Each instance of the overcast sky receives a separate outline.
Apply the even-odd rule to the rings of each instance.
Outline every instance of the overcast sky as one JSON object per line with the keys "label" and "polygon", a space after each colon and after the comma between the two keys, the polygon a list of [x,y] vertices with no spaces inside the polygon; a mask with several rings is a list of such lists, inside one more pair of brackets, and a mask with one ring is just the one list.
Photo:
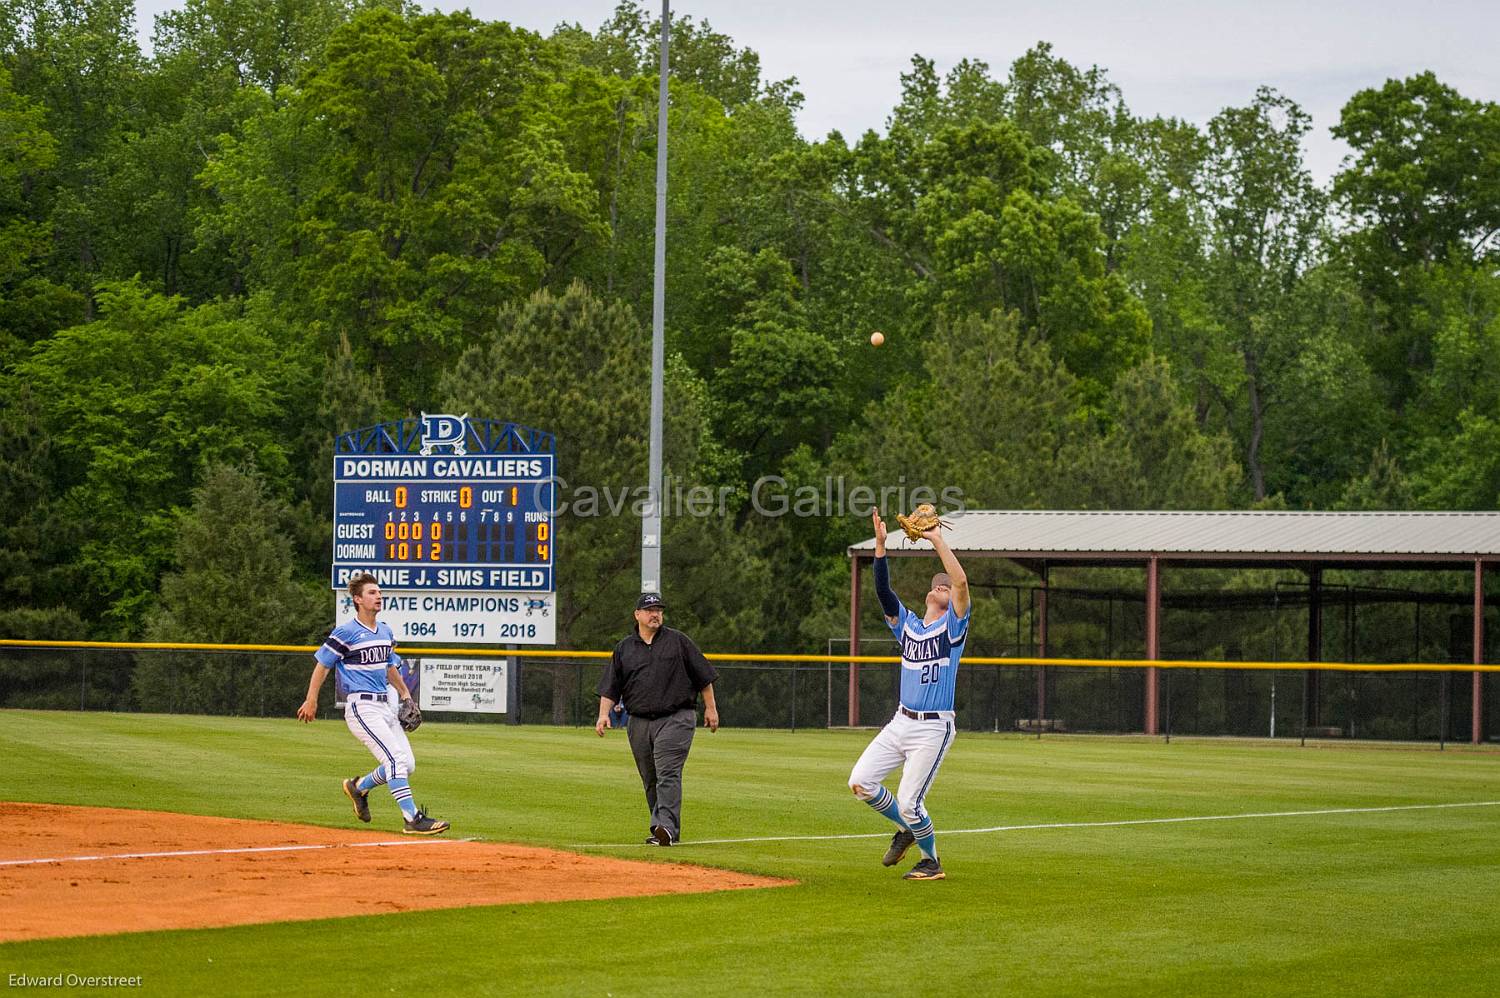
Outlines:
{"label": "overcast sky", "polygon": [[[851,141],[868,128],[882,129],[914,53],[933,59],[941,73],[964,57],[986,61],[1002,79],[1010,63],[1038,41],[1050,41],[1056,54],[1080,67],[1102,66],[1137,116],[1176,116],[1202,125],[1223,107],[1247,104],[1259,84],[1274,86],[1311,113],[1314,127],[1306,144],[1308,165],[1320,182],[1329,179],[1347,150],[1327,133],[1345,101],[1358,90],[1428,70],[1469,98],[1500,101],[1500,4],[1492,0],[1311,0],[1055,0],[1051,4],[980,0],[898,3],[891,0],[677,0],[672,10],[701,20],[759,54],[768,80],[795,76],[806,99],[799,121],[804,136],[818,138],[835,128]],[[465,4],[436,4],[442,11],[466,7],[481,18],[503,20],[545,33],[562,21],[594,30],[613,12],[614,0],[552,0],[543,3],[479,0]],[[178,5],[168,0],[138,0],[138,26],[147,43],[154,13]]]}

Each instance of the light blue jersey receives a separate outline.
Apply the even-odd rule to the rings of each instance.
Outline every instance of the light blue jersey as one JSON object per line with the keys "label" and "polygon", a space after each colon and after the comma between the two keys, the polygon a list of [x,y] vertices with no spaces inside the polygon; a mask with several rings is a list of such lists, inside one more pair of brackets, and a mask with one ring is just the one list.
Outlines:
{"label": "light blue jersey", "polygon": [[951,604],[940,619],[925,625],[922,616],[907,609],[903,604],[895,623],[890,625],[900,644],[901,662],[900,696],[902,705],[915,712],[954,711],[956,676],[966,636],[972,605],[961,619],[955,614]]}
{"label": "light blue jersey", "polygon": [[387,685],[386,674],[388,666],[399,662],[392,649],[394,638],[392,630],[386,623],[378,621],[374,629],[365,626],[356,617],[336,627],[315,654],[317,661],[329,669],[337,669],[339,680],[345,693],[357,693],[361,692],[385,694]]}

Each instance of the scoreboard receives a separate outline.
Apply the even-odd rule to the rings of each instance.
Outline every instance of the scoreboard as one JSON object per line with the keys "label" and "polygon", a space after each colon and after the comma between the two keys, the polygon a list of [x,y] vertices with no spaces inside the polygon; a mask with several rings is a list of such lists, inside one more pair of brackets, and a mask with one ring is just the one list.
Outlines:
{"label": "scoreboard", "polygon": [[492,453],[467,455],[345,454],[335,455],[334,550],[331,585],[341,589],[352,575],[368,570],[384,589],[419,592],[437,590],[478,592],[551,593],[554,589],[554,455],[550,453]]}

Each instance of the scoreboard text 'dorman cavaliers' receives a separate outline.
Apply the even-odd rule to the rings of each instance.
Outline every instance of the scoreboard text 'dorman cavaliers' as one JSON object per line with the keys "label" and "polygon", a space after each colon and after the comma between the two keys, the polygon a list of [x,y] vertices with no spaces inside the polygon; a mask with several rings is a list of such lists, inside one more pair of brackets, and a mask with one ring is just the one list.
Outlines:
{"label": "scoreboard text 'dorman cavaliers'", "polygon": [[384,588],[404,590],[453,590],[545,592],[553,591],[554,456],[550,453],[455,455],[336,455],[335,460],[335,494],[333,587],[342,587],[353,574],[369,570]]}

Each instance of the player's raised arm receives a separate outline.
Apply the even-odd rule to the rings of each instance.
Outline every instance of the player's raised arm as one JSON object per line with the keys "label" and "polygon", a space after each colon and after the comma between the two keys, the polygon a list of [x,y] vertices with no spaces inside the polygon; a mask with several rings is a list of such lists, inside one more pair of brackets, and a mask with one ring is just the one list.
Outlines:
{"label": "player's raised arm", "polygon": [[956,556],[942,535],[942,526],[935,526],[922,533],[922,537],[928,540],[937,552],[943,565],[944,572],[949,576],[950,586],[950,605],[956,617],[961,618],[968,613],[970,605],[970,593],[966,575]]}
{"label": "player's raised arm", "polygon": [[875,556],[873,564],[877,596],[888,624],[894,627],[900,619],[901,605],[890,585],[885,546],[886,536],[886,527],[876,506],[872,511],[872,518],[875,534]]}

